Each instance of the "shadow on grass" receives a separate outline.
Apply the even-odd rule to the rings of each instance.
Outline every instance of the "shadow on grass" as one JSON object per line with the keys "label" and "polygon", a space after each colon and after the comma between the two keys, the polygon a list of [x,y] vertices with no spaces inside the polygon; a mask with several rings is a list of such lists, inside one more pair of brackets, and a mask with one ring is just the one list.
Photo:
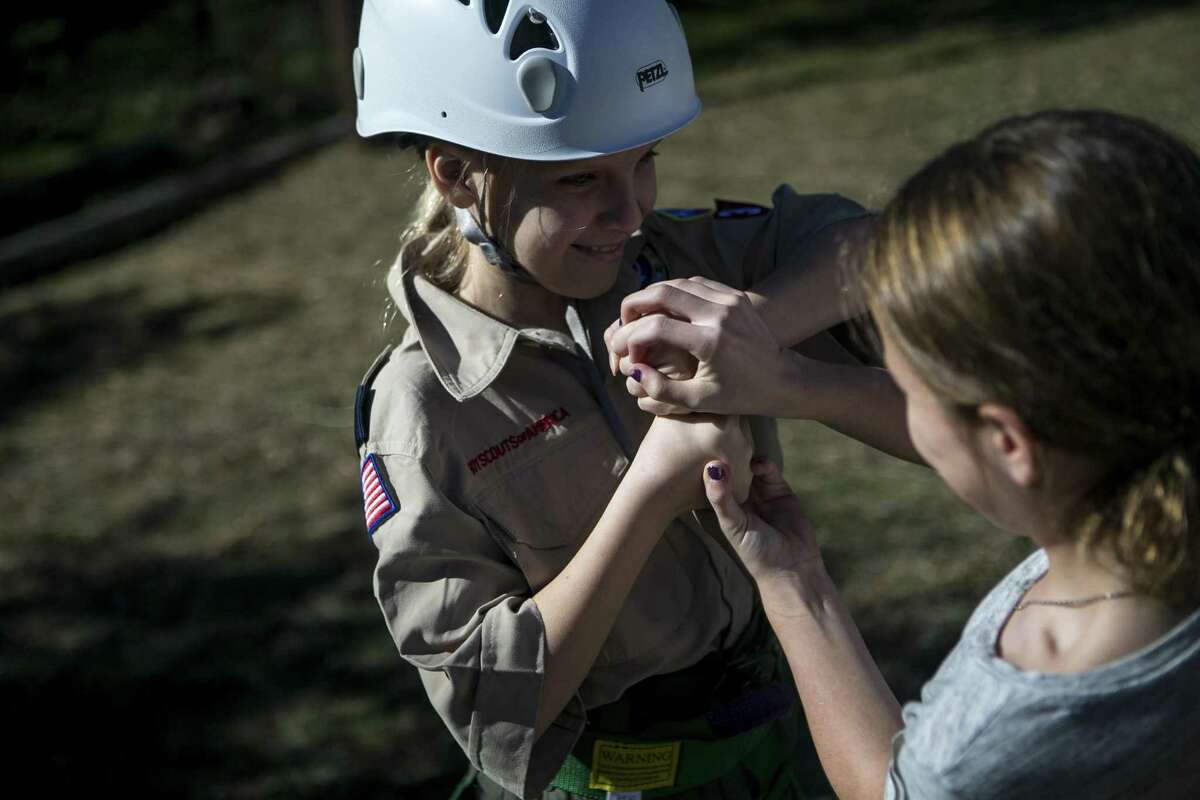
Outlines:
{"label": "shadow on grass", "polygon": [[[462,767],[444,754],[454,743],[422,732],[411,748],[447,765],[423,784],[404,785],[405,768],[386,741],[363,746],[344,733],[358,718],[339,720],[319,711],[344,697],[380,716],[399,719],[412,708],[429,706],[416,675],[396,658],[363,658],[359,653],[391,648],[369,598],[340,587],[359,586],[372,558],[368,546],[346,546],[362,537],[359,530],[345,530],[307,547],[291,546],[276,559],[141,558],[127,552],[117,567],[102,552],[109,544],[63,556],[46,547],[29,552],[18,582],[25,589],[0,601],[0,701],[9,731],[17,734],[5,748],[6,762],[29,774],[52,795],[109,788],[134,797],[257,797],[324,798],[329,796],[443,798],[458,779]],[[314,596],[345,592],[347,613],[313,613]],[[397,739],[395,731],[380,729],[379,740]]]}
{"label": "shadow on grass", "polygon": [[82,300],[41,302],[30,307],[0,316],[0,385],[13,388],[0,394],[0,426],[24,409],[44,401],[63,385],[75,385],[112,370],[126,370],[187,340],[216,340],[273,322],[295,310],[295,301],[285,296],[229,291],[218,299],[193,298],[158,306],[145,299],[143,290],[132,288],[93,294]]}
{"label": "shadow on grass", "polygon": [[[281,550],[205,558],[192,549],[180,557],[140,556],[134,531],[154,531],[174,524],[175,505],[148,503],[124,519],[110,521],[91,543],[70,547],[36,542],[25,548],[20,568],[0,571],[0,700],[9,728],[21,735],[5,748],[9,761],[39,775],[38,784],[56,794],[109,788],[137,797],[250,798],[402,797],[415,800],[447,798],[466,764],[430,707],[415,671],[401,662],[388,641],[368,588],[373,552],[358,528],[327,531],[315,543],[298,536]],[[857,617],[868,642],[901,700],[912,698],[953,644],[961,623],[928,624],[928,615],[897,615],[895,607],[864,608]],[[811,798],[833,796],[810,744],[797,757],[802,785]],[[352,510],[357,498],[347,491],[338,503]],[[948,614],[958,613],[957,603],[971,598],[949,598]],[[348,698],[351,714],[336,710]],[[420,717],[416,726],[397,722]]]}
{"label": "shadow on grass", "polygon": [[[9,762],[29,771],[51,795],[111,788],[134,797],[249,798],[403,797],[416,800],[447,798],[465,766],[460,753],[430,708],[415,671],[398,660],[367,589],[373,552],[358,528],[329,531],[312,543],[299,538],[278,552],[204,558],[193,551],[177,557],[139,555],[137,539],[127,533],[170,526],[173,509],[149,504],[122,520],[112,520],[92,543],[71,547],[35,543],[24,549],[21,567],[0,572],[0,697],[9,729],[21,734],[5,748]],[[893,608],[865,609],[859,617],[867,641],[902,699],[913,697],[953,643],[958,625],[922,625],[922,617],[898,618]],[[799,756],[802,784],[811,797],[832,796],[810,744]],[[416,716],[422,721],[406,728],[396,721]],[[350,715],[335,709],[349,697]],[[356,498],[348,493],[342,498],[350,509]],[[352,709],[370,709],[364,720]]]}

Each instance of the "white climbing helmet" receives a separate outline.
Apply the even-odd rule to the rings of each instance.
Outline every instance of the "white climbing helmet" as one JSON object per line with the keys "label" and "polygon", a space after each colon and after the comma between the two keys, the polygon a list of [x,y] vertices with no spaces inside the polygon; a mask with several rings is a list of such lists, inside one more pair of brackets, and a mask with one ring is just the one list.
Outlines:
{"label": "white climbing helmet", "polygon": [[663,0],[365,0],[353,71],[358,100],[357,129],[363,137],[386,132],[416,133],[502,156],[541,161],[573,159],[619,152],[655,141],[685,126],[700,112],[689,53],[676,11]]}

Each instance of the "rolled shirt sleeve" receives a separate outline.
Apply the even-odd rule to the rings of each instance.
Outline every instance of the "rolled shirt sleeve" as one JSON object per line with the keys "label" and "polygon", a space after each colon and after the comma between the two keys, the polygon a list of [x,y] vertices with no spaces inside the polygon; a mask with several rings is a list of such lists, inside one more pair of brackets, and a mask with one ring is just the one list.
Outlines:
{"label": "rolled shirt sleeve", "polygon": [[526,797],[541,794],[579,737],[586,715],[577,695],[540,739],[534,736],[545,666],[544,625],[525,579],[489,533],[484,523],[444,497],[417,460],[408,456],[375,454],[382,460],[399,508],[373,532],[380,553],[375,573],[375,592],[401,657],[416,666],[432,704],[473,764],[510,792]]}

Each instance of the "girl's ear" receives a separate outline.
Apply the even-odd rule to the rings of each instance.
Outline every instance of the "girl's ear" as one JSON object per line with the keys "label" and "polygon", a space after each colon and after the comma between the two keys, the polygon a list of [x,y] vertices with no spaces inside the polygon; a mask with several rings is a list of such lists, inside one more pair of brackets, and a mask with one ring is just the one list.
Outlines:
{"label": "girl's ear", "polygon": [[426,166],[432,183],[441,195],[454,206],[460,208],[470,208],[476,204],[477,198],[474,188],[468,181],[470,162],[467,152],[455,147],[433,142],[426,150],[425,155]]}
{"label": "girl's ear", "polygon": [[1029,489],[1037,486],[1041,479],[1042,468],[1040,446],[1038,441],[1014,410],[1005,406],[991,403],[984,403],[978,407],[977,414],[980,425],[980,445],[985,457],[1021,488]]}

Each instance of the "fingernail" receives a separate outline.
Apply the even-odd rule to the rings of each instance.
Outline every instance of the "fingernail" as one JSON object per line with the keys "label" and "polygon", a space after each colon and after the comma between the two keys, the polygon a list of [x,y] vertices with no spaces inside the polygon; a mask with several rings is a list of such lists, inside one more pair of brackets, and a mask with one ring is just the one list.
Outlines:
{"label": "fingernail", "polygon": [[631,376],[636,382],[640,382],[642,376],[642,372],[639,368],[635,368],[632,372]]}
{"label": "fingernail", "polygon": [[714,481],[720,481],[724,479],[724,470],[719,466],[711,465],[707,467],[707,473],[709,478]]}

